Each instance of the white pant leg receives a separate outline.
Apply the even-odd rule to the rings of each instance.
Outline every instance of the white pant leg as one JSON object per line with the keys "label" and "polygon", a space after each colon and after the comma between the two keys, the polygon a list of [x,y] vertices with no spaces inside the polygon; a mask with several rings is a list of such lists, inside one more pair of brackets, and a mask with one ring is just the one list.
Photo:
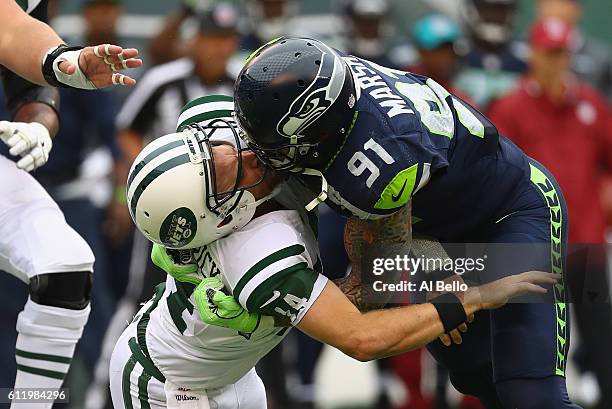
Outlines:
{"label": "white pant leg", "polygon": [[267,404],[265,388],[263,382],[256,372],[254,367],[248,373],[234,384],[225,387],[214,391],[208,391],[208,396],[210,409],[267,409]]}
{"label": "white pant leg", "polygon": [[[142,366],[133,360],[131,351],[128,344],[129,339],[136,336],[136,324],[132,323],[123,333],[119,339],[112,354],[109,368],[110,386],[113,407],[117,409],[126,409],[125,399],[131,399],[132,408],[139,409],[142,407],[140,400],[145,398],[145,391],[141,390],[139,383],[139,379],[143,372]],[[151,409],[161,409],[166,408],[166,398],[164,388],[164,384],[160,382],[155,378],[151,378],[146,385],[146,399]]]}
{"label": "white pant leg", "polygon": [[92,271],[94,260],[93,253],[83,238],[68,225],[60,209],[40,184],[28,173],[17,168],[14,162],[0,155],[0,269],[8,272],[27,283],[32,276],[43,274],[61,272]]}

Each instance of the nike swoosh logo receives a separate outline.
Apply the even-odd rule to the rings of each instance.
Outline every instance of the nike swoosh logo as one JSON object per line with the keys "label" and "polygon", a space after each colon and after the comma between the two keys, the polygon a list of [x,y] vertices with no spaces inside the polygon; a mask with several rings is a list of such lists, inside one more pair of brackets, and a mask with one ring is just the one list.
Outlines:
{"label": "nike swoosh logo", "polygon": [[273,293],[273,295],[267,302],[262,305],[261,305],[260,309],[264,307],[269,304],[275,300],[280,297],[281,294],[280,291],[275,290]]}
{"label": "nike swoosh logo", "polygon": [[397,195],[392,195],[392,201],[397,202],[401,197],[403,193],[407,183],[407,178],[406,180],[405,178],[404,183],[401,189]]}

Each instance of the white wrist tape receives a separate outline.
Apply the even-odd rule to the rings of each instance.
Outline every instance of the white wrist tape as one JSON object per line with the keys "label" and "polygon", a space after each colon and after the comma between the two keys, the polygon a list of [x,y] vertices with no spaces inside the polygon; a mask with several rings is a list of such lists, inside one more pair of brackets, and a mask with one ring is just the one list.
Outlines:
{"label": "white wrist tape", "polygon": [[[84,89],[96,89],[96,87],[85,75],[82,71],[79,65],[79,57],[82,50],[75,50],[65,51],[60,54],[53,60],[52,65],[53,72],[58,82],[69,87]],[[76,71],[72,74],[64,74],[59,68],[59,64],[64,61],[66,61],[76,66]],[[53,47],[47,51],[43,60],[44,61],[57,47]]]}

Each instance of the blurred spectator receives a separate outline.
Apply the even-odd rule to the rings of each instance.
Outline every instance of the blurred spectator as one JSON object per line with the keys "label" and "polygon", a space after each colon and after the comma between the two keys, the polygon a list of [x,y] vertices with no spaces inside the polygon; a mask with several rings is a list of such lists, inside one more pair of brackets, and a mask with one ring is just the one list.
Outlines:
{"label": "blurred spectator", "polygon": [[152,65],[156,65],[164,63],[187,56],[189,53],[189,42],[184,40],[181,29],[188,20],[205,11],[209,4],[209,0],[184,0],[179,10],[171,14],[167,17],[161,30],[154,36],[150,39],[147,50],[148,52],[148,58],[147,62]]}
{"label": "blurred spectator", "polygon": [[299,3],[295,0],[246,0],[247,19],[243,37],[240,44],[240,50],[254,51],[268,41],[283,36],[290,36],[295,31],[294,19],[298,12],[299,8]]}
{"label": "blurred spectator", "polygon": [[[577,38],[573,50],[572,71],[582,80],[589,83],[607,97],[609,102],[612,102],[612,60],[610,55],[609,44],[605,44],[589,36],[581,31],[577,30],[576,34]],[[538,0],[537,5],[537,13],[540,18],[555,17],[563,20],[568,24],[577,27],[583,12],[582,0]]]}
{"label": "blurred spectator", "polygon": [[343,6],[343,11],[346,23],[345,43],[344,48],[347,53],[373,62],[386,67],[394,67],[394,62],[388,57],[389,45],[393,32],[392,26],[389,20],[390,12],[390,4],[388,0],[347,0]]}
{"label": "blurred spectator", "polygon": [[569,217],[569,242],[575,246],[568,259],[567,278],[586,357],[586,369],[592,370],[598,378],[602,395],[601,408],[612,408],[612,354],[605,340],[612,339],[612,320],[606,271],[606,257],[600,246],[585,246],[577,253],[576,244],[603,243],[605,224],[604,215],[598,197],[602,170],[612,171],[612,132],[610,112],[603,97],[596,91],[574,77],[570,72],[571,52],[577,34],[570,25],[560,19],[549,18],[538,21],[530,32],[532,51],[529,63],[529,71],[516,90],[496,103],[489,115],[501,132],[510,138],[530,156],[539,161],[555,175],[567,200]]}
{"label": "blurred spectator", "polygon": [[85,44],[102,44],[107,43],[116,44],[120,43],[116,29],[119,18],[121,14],[120,0],[85,0],[82,11],[83,18],[85,23],[85,28],[84,37]]}
{"label": "blurred spectator", "polygon": [[461,97],[461,92],[453,88],[452,81],[458,70],[459,56],[455,48],[457,42],[460,38],[461,34],[459,26],[450,18],[441,14],[431,14],[420,19],[416,22],[412,30],[412,40],[418,52],[418,65],[409,68],[409,71],[424,75],[433,79],[451,92]]}
{"label": "blurred spectator", "polygon": [[455,86],[470,97],[472,101],[484,110],[488,108],[491,102],[514,88],[519,78],[526,71],[526,64],[524,59],[527,54],[526,46],[512,39],[516,18],[518,0],[463,0],[463,18],[470,42],[470,49],[464,60],[464,67],[458,74],[455,82]]}

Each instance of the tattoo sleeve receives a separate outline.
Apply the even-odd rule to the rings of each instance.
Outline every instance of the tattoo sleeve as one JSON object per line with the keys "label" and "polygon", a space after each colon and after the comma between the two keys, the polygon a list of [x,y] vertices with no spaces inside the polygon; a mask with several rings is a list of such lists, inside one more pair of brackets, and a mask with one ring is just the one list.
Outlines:
{"label": "tattoo sleeve", "polygon": [[[368,259],[364,255],[369,254],[378,257],[389,257],[393,256],[384,249],[391,249],[396,252],[400,251],[405,254],[409,252],[412,238],[411,221],[411,204],[410,202],[400,210],[385,218],[374,220],[362,220],[355,218],[348,219],[344,232],[344,240],[345,248],[351,262],[352,268],[351,272],[348,276],[334,281],[352,303],[362,311],[382,308],[386,302],[372,303],[365,302],[372,290],[362,285],[362,277],[367,274],[372,274],[371,265],[365,265],[364,261]],[[396,272],[398,279],[402,272]],[[378,293],[376,299],[381,299]]]}

